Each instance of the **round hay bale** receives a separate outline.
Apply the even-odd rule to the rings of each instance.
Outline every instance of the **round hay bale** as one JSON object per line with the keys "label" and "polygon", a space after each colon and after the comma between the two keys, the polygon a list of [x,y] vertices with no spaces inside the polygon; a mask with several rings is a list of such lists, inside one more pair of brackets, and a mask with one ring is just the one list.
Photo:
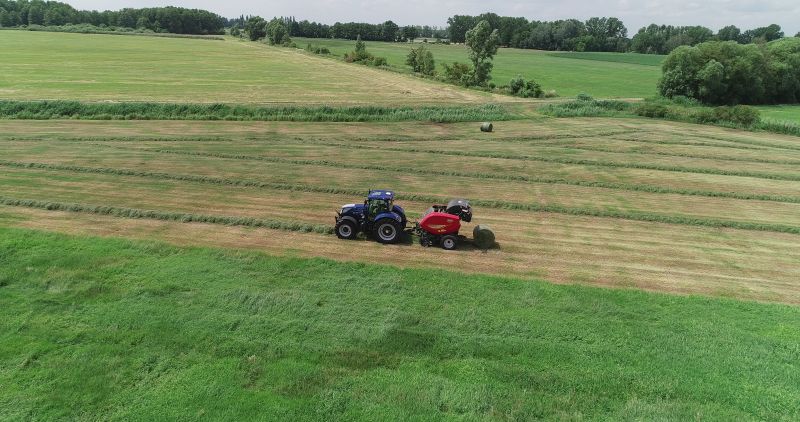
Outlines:
{"label": "round hay bale", "polygon": [[492,230],[488,226],[482,225],[476,225],[473,230],[473,235],[474,243],[478,248],[483,249],[487,249],[492,248],[495,244],[495,235]]}
{"label": "round hay bale", "polygon": [[492,132],[493,130],[493,124],[490,122],[484,122],[481,126],[480,130],[483,132]]}

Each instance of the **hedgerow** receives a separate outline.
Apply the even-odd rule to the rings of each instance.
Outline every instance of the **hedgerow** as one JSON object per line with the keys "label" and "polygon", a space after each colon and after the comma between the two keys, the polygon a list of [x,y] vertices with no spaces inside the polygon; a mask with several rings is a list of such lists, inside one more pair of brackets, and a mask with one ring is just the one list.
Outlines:
{"label": "hedgerow", "polygon": [[37,120],[58,119],[103,120],[219,120],[242,121],[298,121],[321,122],[411,121],[452,122],[495,120],[508,120],[516,118],[502,107],[494,104],[471,106],[384,107],[378,106],[331,107],[325,106],[254,106],[218,104],[127,103],[85,103],[74,101],[20,101],[0,100],[0,119],[33,119]]}
{"label": "hedgerow", "polygon": [[613,100],[601,101],[589,99],[546,105],[538,109],[544,114],[555,117],[606,117],[637,116],[700,124],[709,124],[718,126],[750,130],[760,130],[777,133],[800,136],[800,126],[792,122],[779,121],[768,119],[761,119],[759,111],[753,107],[741,105],[733,106],[706,107],[693,103],[684,101],[677,96],[674,100],[658,99],[650,99],[638,104],[627,103]]}

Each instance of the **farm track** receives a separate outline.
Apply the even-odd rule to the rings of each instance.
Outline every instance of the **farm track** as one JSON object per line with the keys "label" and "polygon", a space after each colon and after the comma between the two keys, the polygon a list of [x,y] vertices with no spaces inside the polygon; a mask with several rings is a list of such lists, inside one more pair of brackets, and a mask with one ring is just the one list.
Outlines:
{"label": "farm track", "polygon": [[[332,124],[177,122],[30,122],[30,127],[12,123],[0,130],[0,141],[6,152],[2,159],[0,223],[55,231],[166,240],[173,243],[255,248],[273,253],[329,257],[346,261],[379,260],[397,265],[438,267],[445,263],[466,272],[502,274],[567,282],[800,303],[800,235],[800,190],[794,170],[800,159],[784,136],[756,141],[753,134],[730,132],[740,143],[705,138],[704,129],[691,126],[686,137],[674,132],[684,127],[661,122],[588,119],[583,122],[546,119],[503,123],[506,132],[477,136],[470,124],[426,125],[400,124]],[[382,246],[368,241],[346,246],[330,234],[336,207],[361,197],[368,187],[394,187],[412,219],[430,205],[457,196],[469,197],[476,209],[476,223],[491,225],[499,235],[500,249],[485,253],[469,248],[454,254],[415,245]],[[729,131],[711,127],[712,137]],[[381,157],[395,157],[387,164]]]}

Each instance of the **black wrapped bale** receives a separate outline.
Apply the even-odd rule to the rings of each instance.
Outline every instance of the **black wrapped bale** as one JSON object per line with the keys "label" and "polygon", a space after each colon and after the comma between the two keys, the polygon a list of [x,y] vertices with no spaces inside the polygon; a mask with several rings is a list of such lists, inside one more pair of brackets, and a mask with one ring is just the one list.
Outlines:
{"label": "black wrapped bale", "polygon": [[480,128],[482,132],[492,132],[493,130],[493,124],[489,122],[484,122],[481,126],[481,128]]}
{"label": "black wrapped bale", "polygon": [[473,231],[473,235],[474,243],[478,248],[483,249],[489,249],[495,246],[495,235],[491,229],[487,226],[483,225],[477,225]]}

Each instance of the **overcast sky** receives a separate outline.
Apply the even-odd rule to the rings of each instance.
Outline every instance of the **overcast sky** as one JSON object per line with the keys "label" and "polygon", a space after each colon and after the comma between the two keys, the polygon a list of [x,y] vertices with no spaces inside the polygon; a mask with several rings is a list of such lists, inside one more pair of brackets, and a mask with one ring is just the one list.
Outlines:
{"label": "overcast sky", "polygon": [[447,18],[455,14],[478,14],[489,11],[508,16],[521,16],[533,20],[552,20],[570,18],[584,19],[594,16],[615,16],[624,21],[631,36],[641,27],[651,23],[682,25],[703,25],[715,30],[732,23],[744,30],[777,22],[788,35],[793,35],[800,30],[800,1],[796,0],[535,0],[482,1],[478,0],[277,0],[270,1],[240,0],[170,0],[166,1],[144,0],[65,0],[78,9],[114,10],[126,7],[177,6],[206,9],[227,17],[252,14],[265,17],[288,16],[331,24],[337,22],[361,21],[375,23],[391,20],[402,26],[412,24],[445,26]]}

